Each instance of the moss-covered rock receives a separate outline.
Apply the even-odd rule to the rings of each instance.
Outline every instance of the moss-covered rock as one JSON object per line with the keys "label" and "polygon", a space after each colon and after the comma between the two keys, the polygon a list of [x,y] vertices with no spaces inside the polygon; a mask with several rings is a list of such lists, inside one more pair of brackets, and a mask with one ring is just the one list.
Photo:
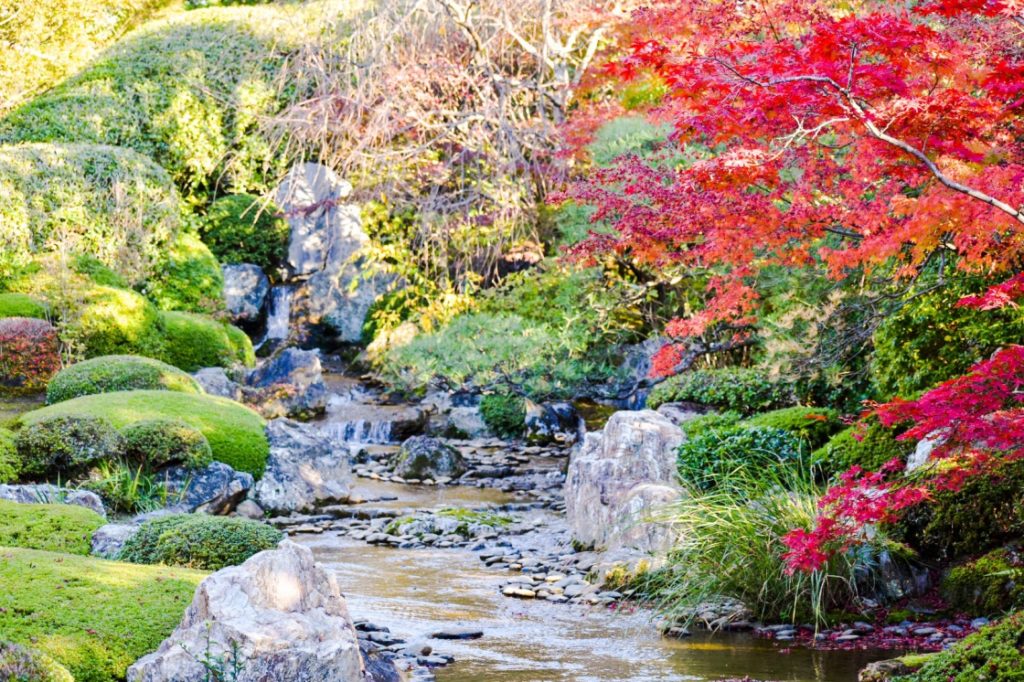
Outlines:
{"label": "moss-covered rock", "polygon": [[994,615],[1024,607],[1024,558],[1016,547],[997,549],[983,556],[953,567],[943,579],[941,586],[943,596],[957,609],[975,615]]}
{"label": "moss-covered rock", "polygon": [[9,642],[0,640],[0,680],[7,682],[75,682],[69,671],[51,658],[42,652]]}
{"label": "moss-covered rock", "polygon": [[164,346],[161,357],[172,365],[191,372],[210,366],[230,367],[239,364],[250,366],[256,361],[251,341],[243,331],[231,325],[206,316],[184,312],[165,312],[160,315]]}
{"label": "moss-covered rock", "polygon": [[864,427],[856,426],[845,429],[836,434],[812,454],[812,461],[828,473],[841,473],[856,465],[868,471],[874,471],[892,459],[906,460],[916,447],[916,442],[897,440],[899,431],[882,425],[876,418],[871,418]]}
{"label": "moss-covered rock", "polygon": [[209,465],[213,460],[212,450],[207,439],[202,432],[179,419],[160,418],[140,421],[126,427],[121,431],[125,441],[125,456],[130,460],[151,470],[172,464],[181,464],[193,469],[201,468]]}
{"label": "moss-covered rock", "polygon": [[60,552],[87,556],[90,552],[92,533],[107,522],[94,511],[78,505],[60,504],[22,504],[0,499],[0,547],[17,547]]}
{"label": "moss-covered rock", "polygon": [[99,357],[74,364],[62,370],[52,379],[47,388],[47,403],[52,404],[87,395],[112,392],[145,389],[174,391],[197,394],[203,393],[201,386],[192,376],[166,363],[146,357],[125,355]]}
{"label": "moss-covered rock", "polygon": [[1024,640],[1024,613],[1016,613],[994,625],[985,628],[967,637],[949,649],[929,657],[918,670],[907,676],[895,678],[894,682],[1016,682],[1024,679],[1024,657],[1021,652],[1021,644]]}
{"label": "moss-covered rock", "polygon": [[209,442],[214,459],[227,464],[237,470],[250,473],[258,478],[262,475],[269,452],[269,446],[264,430],[265,422],[256,412],[236,402],[224,398],[167,391],[140,390],[85,396],[53,405],[21,415],[18,420],[24,430],[34,424],[59,416],[80,416],[107,419],[117,428],[123,428],[140,421],[154,419],[178,419],[202,432]]}
{"label": "moss-covered rock", "polygon": [[44,303],[31,296],[19,293],[0,293],[0,318],[16,317],[46,319],[48,315],[48,308]]}
{"label": "moss-covered rock", "polygon": [[28,476],[73,476],[82,473],[92,465],[102,461],[116,459],[124,450],[124,441],[115,427],[103,416],[83,414],[50,414],[29,423],[18,431],[15,442],[23,473]]}
{"label": "moss-covered rock", "polygon": [[66,554],[7,547],[0,551],[0,585],[16,585],[17,589],[0,589],[0,631],[5,639],[40,650],[68,669],[78,682],[122,682],[128,666],[143,655],[153,651],[174,631],[204,574],[194,570],[162,566],[140,566]]}
{"label": "moss-covered rock", "polygon": [[123,561],[146,564],[162,564],[214,570],[241,563],[258,552],[276,547],[284,536],[282,532],[268,525],[249,519],[215,516],[184,514],[154,518],[143,523],[138,532],[127,541],[119,557]]}
{"label": "moss-covered rock", "polygon": [[203,240],[223,263],[233,264],[250,263],[257,265],[266,272],[271,273],[283,263],[286,257],[290,230],[288,223],[280,214],[280,209],[274,204],[265,202],[253,195],[240,194],[220,198],[209,207],[202,229]]}

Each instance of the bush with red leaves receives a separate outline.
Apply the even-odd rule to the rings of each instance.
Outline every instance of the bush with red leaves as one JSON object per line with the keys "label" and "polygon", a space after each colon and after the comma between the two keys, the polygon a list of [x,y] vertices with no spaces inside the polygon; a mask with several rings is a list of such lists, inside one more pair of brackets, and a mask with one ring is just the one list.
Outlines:
{"label": "bush with red leaves", "polygon": [[16,394],[31,393],[44,390],[48,382],[60,368],[59,342],[55,328],[46,321],[38,319],[13,317],[0,320],[0,393]]}

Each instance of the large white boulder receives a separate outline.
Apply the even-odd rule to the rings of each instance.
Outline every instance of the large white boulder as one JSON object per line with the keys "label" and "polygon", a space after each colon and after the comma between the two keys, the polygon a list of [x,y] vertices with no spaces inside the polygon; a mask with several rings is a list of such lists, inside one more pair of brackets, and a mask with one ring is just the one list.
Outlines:
{"label": "large white boulder", "polygon": [[587,433],[582,447],[571,456],[564,489],[567,515],[574,540],[583,545],[608,550],[616,550],[626,547],[645,552],[654,552],[667,549],[673,539],[667,526],[651,521],[650,515],[680,498],[681,492],[677,477],[676,450],[685,438],[681,428],[661,414],[651,410],[616,412],[611,416],[602,432]]}
{"label": "large white boulder", "polygon": [[240,566],[225,568],[202,581],[178,628],[155,652],[144,657],[128,668],[128,682],[200,682],[212,678],[202,661],[219,658],[242,668],[232,679],[238,682],[288,681],[293,682],[363,682],[362,662],[355,630],[334,576],[314,561],[311,550],[284,540],[278,549],[258,553]]}

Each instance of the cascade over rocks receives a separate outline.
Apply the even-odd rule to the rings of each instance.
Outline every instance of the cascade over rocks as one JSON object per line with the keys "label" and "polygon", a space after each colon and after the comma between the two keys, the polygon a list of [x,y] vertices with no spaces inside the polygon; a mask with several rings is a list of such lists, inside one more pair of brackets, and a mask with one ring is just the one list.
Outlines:
{"label": "cascade over rocks", "polygon": [[333,448],[330,440],[315,427],[285,419],[275,419],[269,423],[266,430],[270,446],[270,453],[264,475],[254,489],[255,502],[265,511],[282,512],[307,511],[321,505],[348,501],[350,491],[351,474],[349,450]]}
{"label": "cascade over rocks", "polygon": [[285,212],[291,228],[288,263],[294,277],[306,281],[296,294],[296,310],[300,323],[299,338],[307,338],[315,333],[314,328],[321,327],[338,341],[355,344],[362,338],[362,328],[371,305],[378,295],[383,294],[391,279],[379,276],[363,277],[362,263],[355,257],[370,239],[362,228],[360,209],[357,205],[340,203],[351,193],[352,187],[327,167],[313,162],[295,165],[275,192],[275,201]]}
{"label": "cascade over rocks", "polygon": [[465,460],[458,450],[440,440],[425,436],[413,436],[402,443],[401,450],[395,455],[395,474],[406,479],[435,479],[443,477],[457,478],[467,472],[468,466]]}
{"label": "cascade over rocks", "polygon": [[239,264],[235,265],[222,265],[224,284],[223,292],[228,313],[234,323],[251,328],[259,324],[264,312],[270,290],[269,279],[259,266],[252,264]]}
{"label": "cascade over rocks", "polygon": [[204,580],[198,587],[193,601],[175,632],[161,644],[157,651],[142,658],[128,669],[128,682],[201,682],[208,679],[208,670],[196,659],[206,654],[233,658],[243,665],[235,682],[302,681],[363,682],[363,667],[355,630],[334,576],[314,561],[311,550],[286,540],[276,549],[258,553],[241,565],[222,569]]}
{"label": "cascade over rocks", "polygon": [[564,490],[567,516],[573,538],[579,543],[612,551],[625,547],[647,552],[667,548],[672,536],[664,526],[642,522],[643,517],[654,509],[679,499],[681,490],[676,480],[676,448],[686,439],[681,429],[664,416],[651,410],[615,412],[609,419],[602,433],[587,433],[581,448],[571,456]]}

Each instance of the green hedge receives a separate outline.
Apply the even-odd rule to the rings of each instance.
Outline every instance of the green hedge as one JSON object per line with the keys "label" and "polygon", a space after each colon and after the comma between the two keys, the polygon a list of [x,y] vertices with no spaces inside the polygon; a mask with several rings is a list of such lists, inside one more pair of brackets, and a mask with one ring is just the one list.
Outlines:
{"label": "green hedge", "polygon": [[692,402],[725,410],[735,411],[748,415],[789,406],[796,402],[793,385],[784,379],[771,377],[764,371],[753,368],[725,368],[706,370],[693,370],[667,379],[652,390],[647,401],[648,408],[654,409],[663,404],[673,402]]}
{"label": "green hedge", "polygon": [[118,429],[148,419],[179,419],[202,432],[209,442],[214,459],[258,477],[262,475],[269,452],[269,447],[264,431],[265,421],[254,411],[238,403],[224,398],[167,391],[140,390],[86,396],[42,408],[22,415],[18,422],[27,426],[57,415],[79,415],[106,418]]}
{"label": "green hedge", "polygon": [[161,357],[172,365],[191,372],[210,366],[229,367],[240,363],[250,367],[256,362],[251,339],[237,327],[198,314],[182,312],[165,312],[160,315],[164,346]]}
{"label": "green hedge", "polygon": [[202,227],[203,240],[222,262],[233,264],[250,263],[258,265],[266,272],[271,273],[283,263],[286,257],[290,232],[288,222],[279,215],[280,209],[272,203],[267,204],[255,195],[240,194],[219,198],[209,208]]}
{"label": "green hedge", "polygon": [[774,469],[800,459],[802,452],[801,441],[785,430],[769,427],[740,424],[723,428],[710,428],[687,440],[677,450],[677,462],[680,478],[704,489],[714,487],[716,481],[736,469],[743,467],[768,468]]}
{"label": "green hedge", "polygon": [[69,554],[89,555],[91,547],[92,533],[107,522],[94,511],[77,505],[55,504],[23,504],[0,500],[0,547],[14,547],[61,552]]}
{"label": "green hedge", "polygon": [[206,437],[199,430],[179,419],[160,418],[141,421],[124,427],[121,431],[125,441],[125,455],[128,460],[143,466],[147,472],[171,464],[182,464],[193,469],[198,469],[208,466],[213,460],[212,450]]}
{"label": "green hedge", "polygon": [[119,556],[121,560],[135,563],[172,565],[212,570],[239,564],[260,551],[275,548],[285,534],[269,525],[248,519],[190,514],[156,517],[143,523],[138,532],[126,542]]}
{"label": "green hedge", "polygon": [[49,310],[45,304],[30,296],[18,293],[0,293],[0,318],[15,317],[47,319]]}
{"label": "green hedge", "polygon": [[128,667],[140,657],[155,650],[176,628],[198,585],[206,574],[188,569],[120,563],[85,557],[16,548],[5,548],[0,553],[0,584],[18,586],[0,591],[0,631],[5,639],[33,647],[49,655],[69,670],[77,682],[122,682]]}
{"label": "green hedge", "polygon": [[169,364],[146,357],[126,355],[114,355],[98,357],[71,365],[60,371],[50,382],[47,388],[47,403],[52,404],[87,395],[110,392],[146,389],[175,391],[187,393],[200,394],[204,392],[198,382],[187,373]]}
{"label": "green hedge", "polygon": [[1012,682],[1024,679],[1020,647],[1024,637],[1024,613],[1016,613],[994,625],[986,627],[962,640],[949,649],[929,657],[920,669],[908,676],[896,678],[893,682]]}
{"label": "green hedge", "polygon": [[187,232],[181,232],[158,263],[156,274],[145,284],[144,292],[161,310],[179,310],[197,312],[217,312],[223,308],[223,274],[218,260],[198,236]]}
{"label": "green hedge", "polygon": [[115,427],[105,417],[85,414],[58,414],[47,415],[24,425],[17,433],[15,442],[23,474],[34,477],[72,477],[85,473],[91,466],[101,462],[114,460],[124,452],[124,441]]}
{"label": "green hedge", "polygon": [[0,276],[12,274],[17,267],[25,266],[31,258],[58,248],[81,254],[89,254],[132,283],[142,282],[155,266],[161,252],[180,229],[180,212],[177,194],[167,173],[147,158],[129,150],[99,145],[75,145],[30,144],[17,146],[0,146],[0,222]]}

